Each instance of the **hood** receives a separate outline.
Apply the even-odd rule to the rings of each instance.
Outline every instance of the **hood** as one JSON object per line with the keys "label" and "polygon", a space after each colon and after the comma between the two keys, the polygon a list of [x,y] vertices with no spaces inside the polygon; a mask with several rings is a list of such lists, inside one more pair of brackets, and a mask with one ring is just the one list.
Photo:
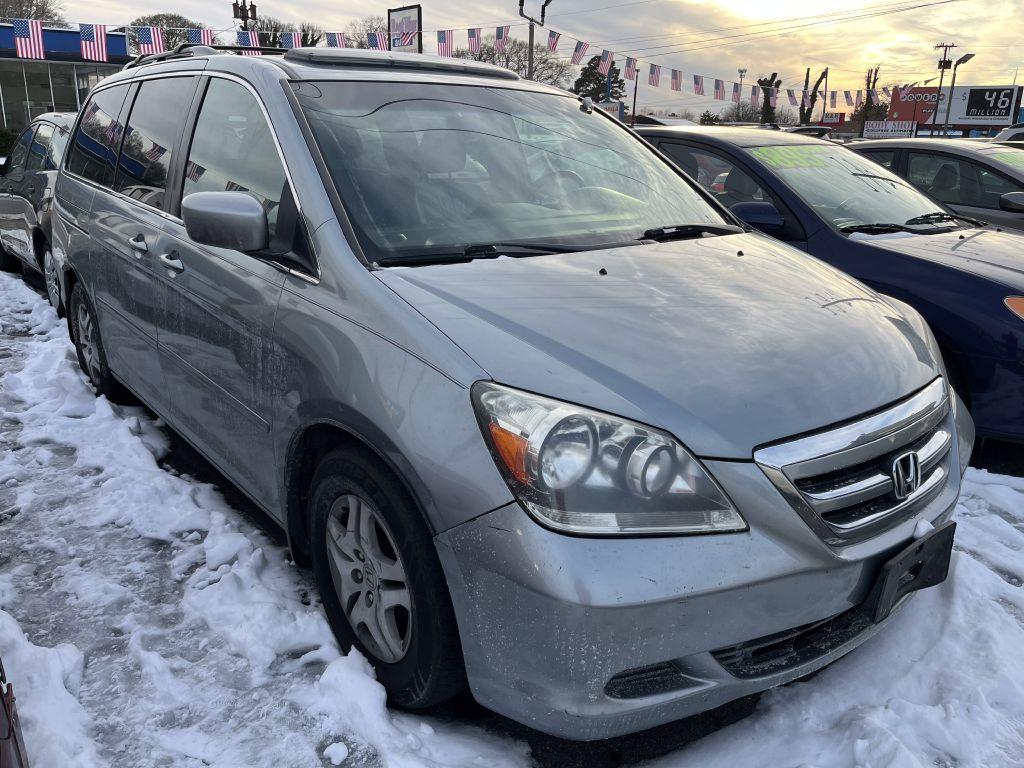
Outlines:
{"label": "hood", "polygon": [[850,237],[872,246],[927,260],[1004,283],[1018,290],[1024,289],[1024,233],[1004,231],[993,228],[983,228],[931,234],[896,233],[884,235]]}
{"label": "hood", "polygon": [[861,284],[806,255],[758,234],[735,235],[577,253],[380,270],[374,273],[472,357],[495,381],[632,419],[667,430],[700,456],[749,459],[758,445],[848,420],[906,397],[939,374],[927,331],[919,316],[905,314]]}

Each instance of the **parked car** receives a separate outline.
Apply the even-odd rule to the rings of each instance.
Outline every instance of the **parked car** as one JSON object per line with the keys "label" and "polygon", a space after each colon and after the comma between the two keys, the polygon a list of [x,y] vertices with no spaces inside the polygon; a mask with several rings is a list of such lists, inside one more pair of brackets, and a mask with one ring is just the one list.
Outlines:
{"label": "parked car", "polygon": [[[951,516],[974,434],[969,415],[946,385],[938,346],[919,313],[782,244],[752,232],[622,125],[575,96],[476,61],[323,48],[248,58],[196,47],[144,60],[99,84],[84,106],[57,184],[56,250],[78,361],[99,394],[128,387],[285,528],[298,560],[310,559],[328,619],[344,648],[355,646],[372,662],[392,704],[422,710],[468,687],[482,704],[548,733],[590,740],[643,729],[800,677],[843,655],[878,630],[909,593],[944,579],[953,535]],[[936,530],[914,540],[921,520]]]}
{"label": "parked car", "polygon": [[22,131],[0,169],[0,268],[10,271],[20,266],[36,271],[45,278],[50,302],[61,312],[57,299],[55,269],[51,251],[51,208],[54,183],[75,117],[75,113],[48,113],[40,116]]}
{"label": "parked car", "polygon": [[972,411],[978,434],[1018,441],[1024,440],[1024,322],[1024,274],[1019,268],[1024,236],[982,227],[975,221],[958,217],[880,166],[844,147],[787,134],[766,134],[757,130],[643,129],[639,132],[686,170],[696,164],[711,165],[728,173],[724,191],[716,197],[749,223],[855,277],[881,293],[901,299],[922,313],[937,337],[951,382]]}
{"label": "parked car", "polygon": [[0,661],[0,768],[29,768],[29,764],[17,710],[13,687],[7,680],[2,661]]}
{"label": "parked car", "polygon": [[907,180],[926,194],[943,203],[954,212],[986,221],[996,225],[1020,230],[1024,228],[1024,153],[1017,147],[958,139],[917,138],[876,140],[857,143],[852,149],[880,163]]}
{"label": "parked car", "polygon": [[1017,141],[1017,142],[1024,141],[1024,123],[1017,123],[1002,130],[991,139],[992,142],[999,143]]}

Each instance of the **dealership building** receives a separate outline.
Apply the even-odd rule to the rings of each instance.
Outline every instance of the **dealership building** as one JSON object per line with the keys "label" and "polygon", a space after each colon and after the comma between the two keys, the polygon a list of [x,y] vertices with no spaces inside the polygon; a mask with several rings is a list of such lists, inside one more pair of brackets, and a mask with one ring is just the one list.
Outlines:
{"label": "dealership building", "polygon": [[12,25],[0,23],[0,109],[3,127],[17,130],[28,124],[32,118],[49,111],[77,111],[91,89],[99,80],[120,69],[128,59],[125,33],[107,33],[108,63],[87,61],[82,58],[80,48],[80,37],[78,29],[63,29],[43,28],[43,38],[46,60],[17,59]]}

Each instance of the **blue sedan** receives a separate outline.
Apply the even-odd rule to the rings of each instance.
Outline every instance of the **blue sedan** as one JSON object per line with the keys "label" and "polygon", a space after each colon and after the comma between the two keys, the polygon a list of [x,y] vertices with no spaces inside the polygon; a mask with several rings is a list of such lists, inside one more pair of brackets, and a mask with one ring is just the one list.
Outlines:
{"label": "blue sedan", "polygon": [[880,292],[910,304],[928,320],[943,350],[949,379],[973,413],[979,435],[1024,442],[1024,237],[960,216],[921,193],[882,166],[842,146],[829,142],[780,131],[736,128],[643,127],[638,131],[737,216],[753,227],[793,245],[850,274]]}

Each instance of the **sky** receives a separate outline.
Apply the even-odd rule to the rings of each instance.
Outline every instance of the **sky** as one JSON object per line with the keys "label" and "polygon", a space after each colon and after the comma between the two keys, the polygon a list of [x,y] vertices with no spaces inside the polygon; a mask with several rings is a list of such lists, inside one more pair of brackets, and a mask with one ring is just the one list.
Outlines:
{"label": "sky", "polygon": [[[714,101],[710,84],[704,98],[691,94],[691,74],[735,82],[738,68],[747,68],[745,86],[758,76],[778,72],[785,87],[802,88],[804,68],[812,67],[812,77],[826,65],[830,69],[829,90],[861,89],[866,68],[881,65],[879,85],[923,81],[936,75],[936,42],[956,42],[953,57],[972,51],[977,56],[958,73],[958,85],[1010,84],[1019,65],[1018,83],[1024,83],[1024,41],[1019,30],[1024,19],[1024,0],[822,0],[816,3],[789,0],[552,0],[547,13],[547,26],[562,33],[560,52],[568,56],[577,39],[591,43],[590,54],[606,48],[616,51],[620,63],[627,54],[639,58],[641,73],[637,107],[720,111],[724,103]],[[221,30],[232,27],[230,0],[91,0],[87,2],[65,0],[65,13],[70,22],[122,24],[143,13],[174,11]],[[423,0],[425,52],[433,52],[433,29],[455,29],[455,46],[466,46],[466,29],[511,24],[511,36],[526,38],[525,22],[519,17],[517,0]],[[372,14],[385,14],[388,4],[379,0],[259,0],[259,13],[295,22],[310,21],[330,31],[343,30],[351,20]],[[652,62],[684,72],[683,93],[671,92],[665,69],[659,89],[646,86],[647,65]],[[526,10],[539,16],[540,0],[526,0]],[[925,6],[897,14],[892,11],[917,5]]]}

